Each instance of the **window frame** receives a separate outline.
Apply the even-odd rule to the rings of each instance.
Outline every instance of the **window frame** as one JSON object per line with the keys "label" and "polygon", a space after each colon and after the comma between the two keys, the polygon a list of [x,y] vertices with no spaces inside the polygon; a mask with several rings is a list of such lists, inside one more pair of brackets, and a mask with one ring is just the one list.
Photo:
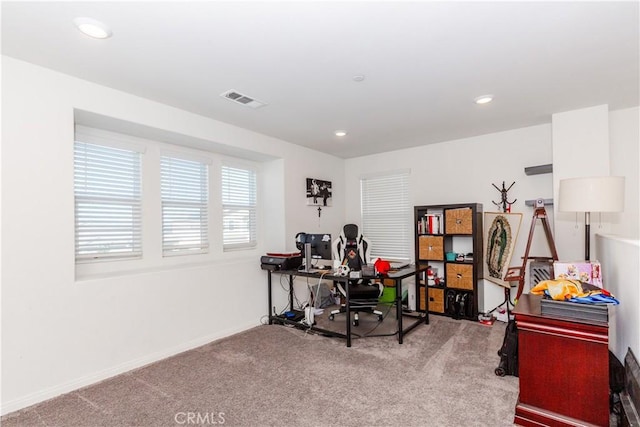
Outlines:
{"label": "window frame", "polygon": [[[161,233],[162,251],[162,257],[178,256],[194,254],[204,254],[209,252],[210,244],[209,240],[210,196],[210,179],[211,159],[199,156],[194,156],[179,152],[160,150],[160,210],[162,225]],[[187,214],[195,209],[199,211],[200,220],[197,226],[196,234],[200,235],[199,244],[186,245],[168,244],[166,230],[169,223],[175,221],[176,216]],[[164,190],[172,192],[173,188],[181,190],[195,197],[168,197]],[[186,173],[180,176],[167,176],[173,171],[165,170],[165,165],[184,170]],[[192,239],[196,237],[185,232],[182,237],[186,239]],[[165,215],[166,208],[172,208],[175,214]],[[195,171],[199,168],[200,175]],[[173,237],[179,237],[178,233]],[[189,168],[196,165],[199,167]],[[176,208],[179,213],[175,212]],[[168,186],[172,186],[171,190]]]}
{"label": "window frame", "polygon": [[[144,147],[117,139],[103,138],[99,132],[79,127],[75,132],[73,152],[74,156],[73,165],[74,181],[73,185],[74,201],[74,251],[76,264],[110,261],[142,259],[143,255],[143,219],[142,206],[143,202],[142,175]],[[130,235],[130,250],[100,252],[81,249],[90,245],[81,244],[81,234],[91,233],[91,228],[95,239],[100,239],[100,235],[111,234]],[[105,225],[105,217],[114,217],[126,215],[127,206],[131,212],[132,227],[125,227],[123,219]],[[103,186],[108,182],[120,182],[120,192],[114,192],[112,187],[108,192]],[[101,203],[103,207],[100,218],[95,218],[95,211]],[[127,242],[119,244],[127,247]],[[111,209],[105,209],[110,203]],[[101,158],[102,162],[96,163]]]}
{"label": "window frame", "polygon": [[[223,252],[255,249],[258,245],[258,216],[259,212],[258,205],[258,168],[247,163],[235,162],[226,159],[221,163],[220,170],[220,186],[221,216],[222,248]],[[225,169],[233,169],[252,173],[252,194],[247,195],[249,199],[253,199],[253,203],[243,204],[231,204],[225,202],[225,194],[228,189],[225,189]],[[249,210],[249,239],[245,242],[233,242],[227,243],[225,234],[226,230],[225,221],[227,217],[226,210],[233,209],[237,211]]]}

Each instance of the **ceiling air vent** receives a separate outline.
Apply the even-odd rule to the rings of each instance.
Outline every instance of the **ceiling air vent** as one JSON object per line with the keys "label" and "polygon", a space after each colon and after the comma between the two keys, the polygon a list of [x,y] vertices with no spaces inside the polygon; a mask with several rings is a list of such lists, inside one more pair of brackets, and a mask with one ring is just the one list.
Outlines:
{"label": "ceiling air vent", "polygon": [[222,97],[243,105],[248,106],[255,109],[266,105],[266,103],[259,101],[254,98],[245,95],[238,92],[234,90],[230,90],[221,94]]}

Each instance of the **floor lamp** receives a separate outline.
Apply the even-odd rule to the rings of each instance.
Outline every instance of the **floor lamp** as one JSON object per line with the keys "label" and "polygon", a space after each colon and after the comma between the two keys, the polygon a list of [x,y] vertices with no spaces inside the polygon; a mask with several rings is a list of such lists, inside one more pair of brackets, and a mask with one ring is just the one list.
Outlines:
{"label": "floor lamp", "polygon": [[558,209],[562,212],[585,212],[585,260],[590,261],[590,212],[621,212],[624,208],[624,177],[617,177],[605,176],[603,177],[597,177],[575,178],[560,180],[559,195],[559,204]]}

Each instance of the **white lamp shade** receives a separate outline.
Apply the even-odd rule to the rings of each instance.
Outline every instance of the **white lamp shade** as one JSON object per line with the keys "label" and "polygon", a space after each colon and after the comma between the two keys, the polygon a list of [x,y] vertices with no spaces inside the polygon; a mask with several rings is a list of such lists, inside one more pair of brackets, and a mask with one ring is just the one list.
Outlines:
{"label": "white lamp shade", "polygon": [[606,176],[599,177],[575,178],[560,180],[559,195],[559,204],[558,209],[562,212],[621,212],[624,208],[624,177],[616,177]]}

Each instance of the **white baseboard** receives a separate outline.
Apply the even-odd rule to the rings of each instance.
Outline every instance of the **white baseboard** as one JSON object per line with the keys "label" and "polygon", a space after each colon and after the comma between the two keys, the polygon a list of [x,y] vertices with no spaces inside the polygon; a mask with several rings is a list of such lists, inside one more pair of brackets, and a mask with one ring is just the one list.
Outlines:
{"label": "white baseboard", "polygon": [[201,346],[220,339],[239,333],[257,326],[255,321],[237,325],[233,328],[183,343],[173,347],[150,354],[88,375],[65,382],[25,396],[2,403],[0,407],[0,415],[4,415],[61,395],[96,383],[172,356]]}

